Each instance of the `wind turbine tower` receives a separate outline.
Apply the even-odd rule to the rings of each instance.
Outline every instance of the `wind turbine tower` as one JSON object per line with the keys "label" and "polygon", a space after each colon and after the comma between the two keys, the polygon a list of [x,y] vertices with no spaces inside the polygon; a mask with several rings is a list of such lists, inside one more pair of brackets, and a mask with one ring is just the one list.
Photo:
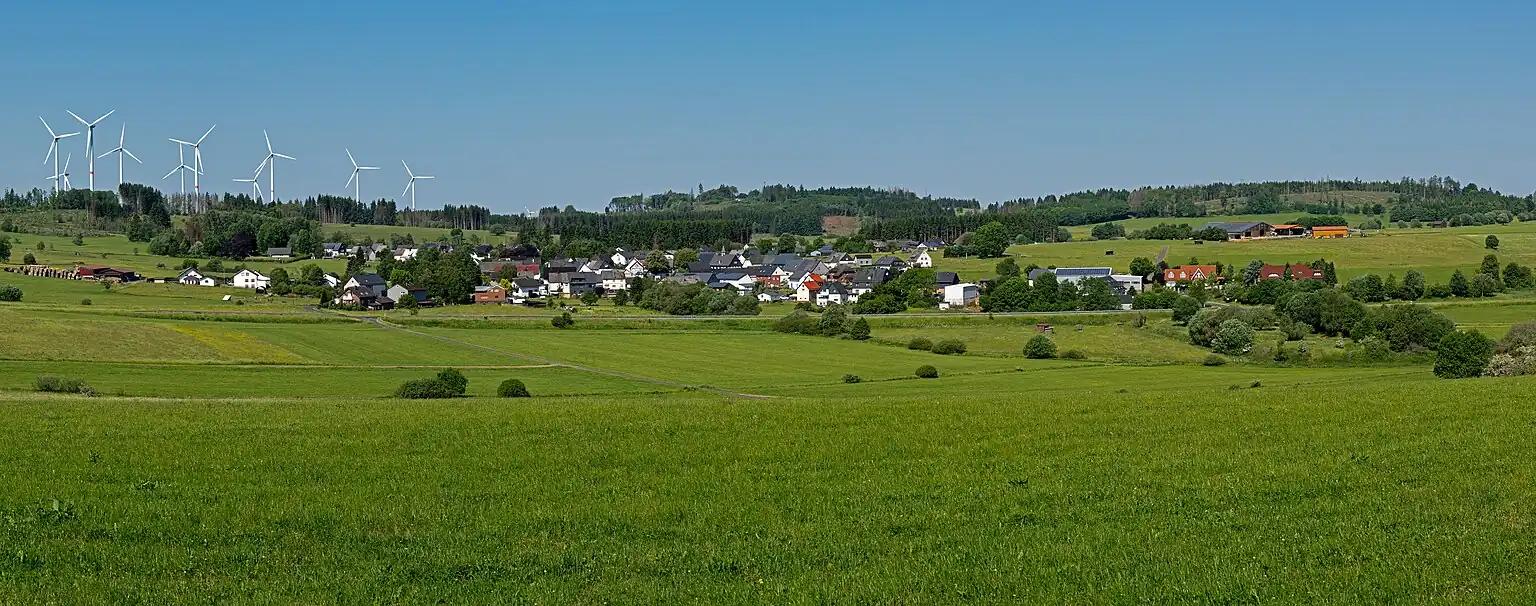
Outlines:
{"label": "wind turbine tower", "polygon": [[274,152],[268,133],[264,130],[263,132],[269,152],[264,162],[267,166],[269,181],[269,185],[268,194],[271,198],[270,202],[276,202],[280,200],[275,192],[275,158],[282,158],[296,161],[293,157]]}
{"label": "wind turbine tower", "polygon": [[142,161],[135,156],[132,152],[126,149],[125,142],[126,125],[124,124],[120,133],[120,141],[118,147],[99,156],[104,157],[114,154],[118,154],[119,164],[119,190],[124,182],[124,162],[123,157],[125,154],[129,157],[142,164]]}
{"label": "wind turbine tower", "polygon": [[353,185],[355,189],[354,194],[354,198],[360,205],[362,201],[360,195],[360,172],[366,170],[378,170],[378,167],[368,166],[361,166],[357,164],[349,149],[347,149],[347,154],[354,168],[346,185]]}
{"label": "wind turbine tower", "polygon": [[71,189],[71,185],[69,177],[68,166],[72,158],[72,154],[66,157],[62,172],[56,172],[52,179],[55,183],[55,189],[58,191],[61,180],[63,189]]}
{"label": "wind turbine tower", "polygon": [[55,168],[53,180],[55,185],[55,195],[60,191],[60,183],[59,179],[63,172],[60,167],[59,161],[57,155],[59,141],[64,138],[78,135],[79,133],[56,134],[41,116],[40,119],[52,137],[52,142],[48,154],[45,158],[44,164],[46,165],[50,157],[53,159]]}
{"label": "wind turbine tower", "polygon": [[180,195],[185,196],[185,173],[189,170],[197,173],[196,169],[185,164],[185,159],[184,155],[185,145],[178,145],[179,165],[167,173],[162,179],[163,180],[174,174],[180,172]]}
{"label": "wind turbine tower", "polygon": [[94,121],[87,121],[72,112],[67,110],[70,115],[87,127],[86,152],[89,164],[89,170],[88,185],[89,189],[94,190],[94,159],[93,134],[95,126],[115,112],[115,110],[110,111]]}
{"label": "wind turbine tower", "polygon": [[172,138],[170,140],[184,146],[191,146],[194,152],[194,190],[195,194],[200,194],[200,181],[199,176],[203,173],[204,169],[200,153],[200,145],[214,129],[217,125],[214,125],[201,137],[195,142],[189,142]]}
{"label": "wind turbine tower", "polygon": [[416,189],[415,182],[419,179],[433,179],[433,176],[423,176],[414,175],[408,165],[402,159],[402,164],[407,172],[409,179],[406,189],[402,192],[402,195],[408,191],[411,195],[411,205],[410,207],[412,211],[416,210]]}

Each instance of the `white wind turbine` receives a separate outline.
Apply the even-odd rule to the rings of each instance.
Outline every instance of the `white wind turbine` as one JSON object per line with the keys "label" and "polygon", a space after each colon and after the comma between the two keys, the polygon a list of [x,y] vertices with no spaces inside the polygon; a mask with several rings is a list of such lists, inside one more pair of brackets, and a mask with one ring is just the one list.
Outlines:
{"label": "white wind turbine", "polygon": [[186,148],[182,145],[178,145],[179,165],[167,173],[161,180],[169,178],[172,174],[181,173],[180,184],[180,195],[185,196],[185,175],[187,171],[191,171],[195,174],[198,173],[196,169],[185,164],[184,149]]}
{"label": "white wind turbine", "polygon": [[118,154],[119,164],[119,184],[120,188],[124,181],[124,164],[123,155],[125,154],[129,157],[142,164],[142,161],[135,156],[132,152],[126,149],[125,142],[126,125],[124,124],[120,133],[120,142],[118,147],[98,157],[105,157],[114,154]]}
{"label": "white wind turbine", "polygon": [[269,181],[269,185],[268,194],[273,202],[279,201],[275,189],[275,158],[282,158],[292,160],[296,160],[295,158],[282,154],[277,153],[273,150],[268,133],[264,130],[263,132],[269,152],[263,163],[267,166]]}
{"label": "white wind turbine", "polygon": [[46,165],[50,157],[54,162],[56,176],[49,178],[55,182],[55,193],[59,192],[59,177],[62,173],[57,155],[59,141],[64,138],[78,135],[79,133],[69,133],[60,135],[54,132],[44,119],[40,118],[52,138],[52,140],[48,154],[45,158],[44,164]]}
{"label": "white wind turbine", "polygon": [[354,194],[354,198],[360,205],[362,201],[360,195],[360,172],[366,170],[379,170],[379,167],[367,166],[361,166],[357,164],[349,149],[347,149],[347,154],[354,168],[346,185],[353,185],[355,189]]}
{"label": "white wind turbine", "polygon": [[66,157],[62,171],[55,174],[50,180],[54,181],[56,191],[58,191],[61,180],[63,189],[72,189],[69,177],[68,166],[72,158],[72,153]]}
{"label": "white wind turbine", "polygon": [[94,121],[87,121],[70,111],[66,110],[73,117],[87,127],[86,152],[89,164],[89,170],[88,185],[89,189],[94,190],[94,157],[93,137],[94,127],[116,111],[114,110],[110,111]]}
{"label": "white wind turbine", "polygon": [[264,160],[256,169],[252,178],[246,179],[237,178],[233,179],[235,182],[246,183],[250,183],[252,187],[252,199],[258,201],[262,201],[259,185],[259,178],[268,161]]}
{"label": "white wind turbine", "polygon": [[402,163],[409,177],[408,184],[402,193],[402,197],[408,191],[411,195],[411,204],[410,208],[414,211],[416,208],[416,189],[415,182],[419,179],[434,179],[434,176],[423,176],[414,175],[408,165],[402,159]]}
{"label": "white wind turbine", "polygon": [[194,172],[194,190],[195,194],[200,194],[200,183],[199,176],[203,173],[204,169],[200,153],[200,145],[212,131],[216,128],[216,124],[206,131],[204,135],[198,139],[195,143],[172,138],[169,140],[184,146],[189,146],[193,148],[194,154],[194,160],[193,164]]}

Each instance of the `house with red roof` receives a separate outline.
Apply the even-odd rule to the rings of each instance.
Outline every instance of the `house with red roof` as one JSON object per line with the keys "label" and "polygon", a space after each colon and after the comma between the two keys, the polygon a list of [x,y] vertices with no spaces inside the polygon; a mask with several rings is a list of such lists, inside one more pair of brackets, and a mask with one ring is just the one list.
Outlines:
{"label": "house with red roof", "polygon": [[1214,280],[1219,279],[1216,265],[1186,265],[1178,267],[1169,268],[1164,271],[1164,282],[1171,284],[1184,283],[1205,280]]}

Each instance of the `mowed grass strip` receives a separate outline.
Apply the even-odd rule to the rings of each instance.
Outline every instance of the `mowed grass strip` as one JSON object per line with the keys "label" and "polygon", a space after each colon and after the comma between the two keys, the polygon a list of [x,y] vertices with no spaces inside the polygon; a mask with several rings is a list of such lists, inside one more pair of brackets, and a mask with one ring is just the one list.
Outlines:
{"label": "mowed grass strip", "polygon": [[[81,308],[83,300],[90,299],[92,310],[172,310],[179,311],[208,310],[251,313],[280,312],[301,312],[304,306],[317,303],[309,298],[268,297],[247,289],[219,287],[199,287],[176,284],[157,284],[142,282],[113,285],[109,288],[100,282],[37,277],[0,271],[0,285],[11,285],[22,288],[24,295],[20,304],[5,303],[5,307],[34,308]],[[230,295],[231,301],[221,300]]]}
{"label": "mowed grass strip", "polygon": [[1065,391],[1021,397],[852,400],[820,397],[762,402],[669,399],[398,402],[151,403],[102,399],[24,399],[0,405],[0,494],[3,602],[38,602],[62,595],[81,602],[280,602],[803,603],[807,602],[1190,603],[1531,602],[1536,458],[1529,430],[1536,413],[1522,401],[1536,380],[1400,383],[1385,381],[1227,393],[1081,395]]}
{"label": "mowed grass strip", "polygon": [[[1057,344],[1058,355],[1075,350],[1096,361],[1163,364],[1184,363],[1200,363],[1211,351],[1190,344],[1183,336],[1184,327],[1175,326],[1168,320],[1159,320],[1149,327],[1140,329],[1125,325],[1052,325],[1053,332],[1047,335]],[[991,326],[936,326],[921,328],[883,328],[876,324],[871,337],[899,348],[914,338],[923,337],[935,342],[946,339],[956,339],[966,343],[970,353],[1021,357],[1024,344],[1041,333],[1032,326],[999,323]]]}
{"label": "mowed grass strip", "polygon": [[201,341],[196,337],[178,332],[164,325],[127,320],[119,321],[100,321],[85,319],[57,319],[33,317],[23,312],[0,307],[0,355],[0,359],[59,360],[173,360],[218,361],[227,359],[217,348]]}
{"label": "mowed grass strip", "polygon": [[[839,383],[845,373],[873,379],[911,376],[918,365],[942,364],[953,373],[993,372],[1015,368],[1021,361],[977,356],[943,356],[857,341],[762,332],[715,331],[634,331],[419,329],[412,329],[460,341],[553,360],[686,384],[748,391],[757,389]],[[1054,361],[1036,362],[1049,365]]]}
{"label": "mowed grass strip", "polygon": [[311,406],[330,401],[387,398],[406,380],[433,377],[440,368],[455,367],[470,379],[469,396],[493,397],[500,382],[513,377],[524,381],[534,395],[551,396],[666,393],[677,390],[666,386],[559,367],[522,366],[508,363],[505,367],[484,366],[356,367],[155,363],[53,362],[14,361],[0,364],[0,390],[31,391],[37,377],[47,375],[83,379],[100,394],[160,398],[281,398],[308,399],[295,406]]}

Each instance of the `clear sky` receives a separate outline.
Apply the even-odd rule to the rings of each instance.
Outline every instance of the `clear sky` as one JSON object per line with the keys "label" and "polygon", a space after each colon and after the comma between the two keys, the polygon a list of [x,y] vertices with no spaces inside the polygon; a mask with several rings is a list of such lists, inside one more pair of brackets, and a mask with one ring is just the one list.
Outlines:
{"label": "clear sky", "polygon": [[[98,154],[112,148],[125,121],[129,146],[146,164],[129,164],[128,179],[175,190],[176,147],[166,137],[193,138],[218,123],[204,147],[207,184],[220,191],[241,189],[230,179],[249,176],[266,152],[260,131],[269,130],[277,151],[299,158],[278,166],[279,195],[343,194],[350,168],[344,148],[383,170],[364,174],[363,198],[399,197],[407,179],[400,160],[437,179],[420,185],[420,206],[474,202],[504,213],[554,204],[596,209],[616,195],[728,184],[870,185],[991,201],[1101,187],[1253,180],[1447,175],[1521,195],[1536,191],[1536,8],[1529,2],[1317,1],[1268,2],[780,1],[453,1],[88,2],[61,0],[8,3],[0,51],[0,187],[46,187],[48,137],[37,117],[60,129],[78,130],[66,108],[87,117],[117,110],[98,130]],[[75,185],[84,187],[83,138],[66,140]],[[116,161],[98,161],[98,189],[116,185]]]}

